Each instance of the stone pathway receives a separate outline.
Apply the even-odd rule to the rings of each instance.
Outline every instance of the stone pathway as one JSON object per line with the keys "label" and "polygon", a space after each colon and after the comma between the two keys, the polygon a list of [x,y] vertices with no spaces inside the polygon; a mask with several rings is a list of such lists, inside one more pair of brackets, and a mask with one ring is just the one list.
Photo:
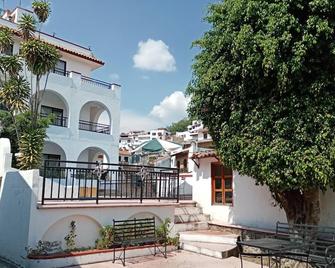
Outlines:
{"label": "stone pathway", "polygon": [[[229,268],[240,268],[240,259],[233,257],[225,259],[218,259],[206,256],[184,251],[176,251],[168,254],[167,260],[160,256],[147,256],[143,257],[133,258],[126,259],[126,267],[139,268],[152,268],[156,267],[163,268]],[[120,261],[119,261],[114,264],[111,262],[105,262],[101,263],[78,266],[74,266],[71,268],[119,268],[123,267]],[[256,264],[244,261],[244,268],[258,268],[261,266]]]}

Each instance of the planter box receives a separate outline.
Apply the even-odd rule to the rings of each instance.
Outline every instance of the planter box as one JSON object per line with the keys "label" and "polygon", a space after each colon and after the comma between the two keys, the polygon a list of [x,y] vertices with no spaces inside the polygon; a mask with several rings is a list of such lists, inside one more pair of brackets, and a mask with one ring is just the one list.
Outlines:
{"label": "planter box", "polygon": [[[105,250],[92,250],[64,253],[55,254],[48,256],[35,256],[28,259],[29,265],[30,268],[46,268],[44,267],[53,268],[57,268],[76,265],[81,265],[95,263],[99,262],[112,261],[113,257],[113,249],[107,249]],[[127,259],[137,257],[149,255],[153,255],[154,249],[152,245],[147,245],[145,246],[129,247],[126,251],[126,265],[127,263]],[[177,248],[174,246],[167,246],[167,252],[171,252]],[[122,249],[117,249],[116,257],[120,254]],[[157,253],[157,258],[163,255],[158,253]],[[122,264],[118,259],[115,263]]]}

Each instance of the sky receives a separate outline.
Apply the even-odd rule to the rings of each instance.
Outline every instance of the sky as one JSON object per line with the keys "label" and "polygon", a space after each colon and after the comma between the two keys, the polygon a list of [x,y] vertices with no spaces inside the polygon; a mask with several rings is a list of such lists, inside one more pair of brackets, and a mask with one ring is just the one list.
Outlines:
{"label": "sky", "polygon": [[[42,30],[62,38],[91,48],[95,56],[104,61],[106,65],[92,73],[92,77],[105,81],[119,83],[122,87],[121,114],[121,131],[138,130],[147,130],[159,127],[164,127],[187,116],[186,109],[189,97],[185,97],[184,93],[192,74],[191,67],[194,56],[198,53],[198,48],[191,48],[192,42],[200,38],[209,26],[203,19],[206,14],[208,5],[219,0],[51,0],[52,15]],[[30,8],[32,0],[5,0],[5,8],[12,9],[20,3],[25,8]]]}

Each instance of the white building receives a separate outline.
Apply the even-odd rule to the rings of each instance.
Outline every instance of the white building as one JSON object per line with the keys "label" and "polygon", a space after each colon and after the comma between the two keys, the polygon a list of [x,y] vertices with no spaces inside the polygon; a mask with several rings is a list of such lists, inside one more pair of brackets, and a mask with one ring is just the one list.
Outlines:
{"label": "white building", "polygon": [[120,148],[133,149],[143,144],[144,143],[154,139],[165,140],[163,141],[168,140],[171,135],[171,133],[165,128],[159,128],[154,130],[146,131],[131,131],[127,133],[122,133],[120,134],[119,145]]}
{"label": "white building", "polygon": [[[92,72],[97,69],[103,66],[104,62],[96,58],[89,49],[73,43],[45,33],[41,33],[41,39],[50,44],[54,45],[59,51],[61,58],[53,72],[49,74],[46,89],[43,93],[40,110],[42,115],[54,114],[56,118],[52,125],[47,130],[47,137],[43,153],[45,159],[93,162],[99,158],[105,161],[118,163],[118,150],[120,107],[120,98],[121,90],[120,86],[116,84],[112,84],[91,78]],[[1,25],[17,31],[18,27],[17,23],[22,15],[31,11],[20,8],[17,8],[11,12],[7,11],[0,20]],[[19,51],[21,39],[15,35],[12,53],[17,54]]]}
{"label": "white building", "polygon": [[180,132],[176,132],[176,137],[179,137],[185,139],[183,140],[187,142],[190,141],[196,141],[209,140],[213,140],[208,132],[208,128],[205,127],[201,121],[197,120],[193,120],[191,125],[188,126],[186,131]]}

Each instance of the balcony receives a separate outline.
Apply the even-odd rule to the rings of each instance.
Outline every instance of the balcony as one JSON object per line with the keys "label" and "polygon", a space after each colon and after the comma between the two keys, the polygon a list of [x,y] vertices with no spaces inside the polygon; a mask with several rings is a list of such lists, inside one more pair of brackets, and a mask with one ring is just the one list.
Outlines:
{"label": "balcony", "polygon": [[[55,126],[64,127],[66,128],[68,125],[68,118],[64,116],[58,116],[54,117],[51,123],[51,125]],[[42,118],[46,118],[51,115],[50,114],[40,113],[40,115]]]}
{"label": "balcony", "polygon": [[58,75],[67,77],[71,77],[70,73],[74,73],[81,76],[81,79],[82,83],[88,84],[93,86],[107,89],[111,89],[112,88],[112,84],[107,82],[96,79],[82,75],[76,72],[71,72],[61,68],[56,68],[51,72]]}
{"label": "balcony", "polygon": [[106,134],[110,135],[110,125],[93,122],[83,120],[79,120],[79,129],[81,130]]}
{"label": "balcony", "polygon": [[146,166],[126,165],[103,163],[50,160],[45,160],[43,167],[42,174],[43,179],[42,186],[42,205],[51,202],[82,201],[87,201],[91,200],[95,202],[110,200],[137,200],[141,202],[144,200],[164,200],[179,201],[179,173],[178,169],[161,167]]}

